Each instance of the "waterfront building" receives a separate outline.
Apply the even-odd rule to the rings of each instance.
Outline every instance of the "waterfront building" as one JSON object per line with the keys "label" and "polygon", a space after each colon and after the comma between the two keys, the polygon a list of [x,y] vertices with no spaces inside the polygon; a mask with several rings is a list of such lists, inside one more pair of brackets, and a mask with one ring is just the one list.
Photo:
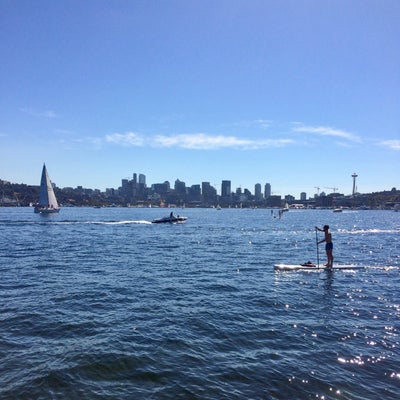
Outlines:
{"label": "waterfront building", "polygon": [[270,197],[272,192],[271,191],[271,187],[270,183],[266,183],[265,185],[264,192],[264,198],[267,199]]}
{"label": "waterfront building", "polygon": [[277,195],[270,195],[266,200],[266,202],[267,206],[272,207],[281,207],[282,205],[282,201],[281,196]]}
{"label": "waterfront building", "polygon": [[212,186],[211,186],[209,182],[202,182],[202,195],[204,203],[208,205],[213,205],[216,203],[217,197],[217,193],[216,189]]}
{"label": "waterfront building", "polygon": [[293,202],[295,199],[295,197],[291,195],[286,195],[284,198],[286,202]]}
{"label": "waterfront building", "polygon": [[170,189],[170,185],[168,181],[163,182],[165,183],[158,183],[154,184],[151,186],[152,192],[159,194],[161,197],[165,197]]}
{"label": "waterfront building", "polygon": [[192,185],[188,190],[189,197],[189,201],[192,202],[200,203],[201,201],[201,186],[197,184],[198,185]]}
{"label": "waterfront building", "polygon": [[183,182],[178,179],[175,181],[174,188],[174,189],[177,195],[183,195],[183,197],[186,193],[186,186],[185,182]]}
{"label": "waterfront building", "polygon": [[262,192],[261,184],[260,183],[256,183],[258,184],[255,184],[255,200],[258,201],[262,200],[263,199]]}
{"label": "waterfront building", "polygon": [[227,180],[223,180],[221,186],[221,193],[220,200],[219,202],[221,206],[226,206],[224,207],[231,205],[232,198],[231,185],[231,181]]}
{"label": "waterfront building", "polygon": [[231,196],[231,181],[229,180],[223,180],[221,186],[221,197],[224,198],[230,198]]}

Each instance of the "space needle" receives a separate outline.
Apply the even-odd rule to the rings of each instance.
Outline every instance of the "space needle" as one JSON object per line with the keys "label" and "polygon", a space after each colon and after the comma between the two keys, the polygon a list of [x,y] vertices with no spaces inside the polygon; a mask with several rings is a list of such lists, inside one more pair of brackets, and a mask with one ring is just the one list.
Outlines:
{"label": "space needle", "polygon": [[356,192],[356,179],[358,176],[355,172],[351,175],[353,179],[353,184],[352,195],[354,196]]}

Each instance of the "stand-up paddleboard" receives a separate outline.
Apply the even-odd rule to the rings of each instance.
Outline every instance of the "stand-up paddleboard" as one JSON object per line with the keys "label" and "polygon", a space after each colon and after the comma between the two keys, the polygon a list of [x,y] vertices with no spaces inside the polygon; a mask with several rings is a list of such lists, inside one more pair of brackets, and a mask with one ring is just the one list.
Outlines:
{"label": "stand-up paddleboard", "polygon": [[296,271],[300,270],[315,271],[320,271],[343,270],[353,270],[364,269],[365,266],[358,264],[335,264],[330,268],[323,266],[318,267],[318,266],[314,264],[310,264],[275,264],[274,267],[275,270],[286,271]]}
{"label": "stand-up paddleboard", "polygon": [[[318,241],[318,231],[322,230],[315,226],[316,237],[315,235],[317,254],[317,264],[315,264],[310,261],[308,261],[302,264],[274,264],[274,270],[283,271],[322,271],[345,270],[353,270],[364,269],[365,266],[358,264],[339,264],[333,263],[332,267],[320,266],[319,254],[319,250],[318,245],[323,242],[330,239],[330,237],[321,241]],[[325,225],[324,228],[329,230],[329,226]],[[332,259],[333,262],[333,256]]]}

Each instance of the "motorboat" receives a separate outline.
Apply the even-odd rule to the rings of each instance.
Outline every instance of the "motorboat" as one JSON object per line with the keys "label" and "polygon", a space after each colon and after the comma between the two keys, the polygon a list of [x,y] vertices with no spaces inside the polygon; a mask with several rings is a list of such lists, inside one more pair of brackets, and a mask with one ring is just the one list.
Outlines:
{"label": "motorboat", "polygon": [[187,217],[176,215],[178,216],[174,216],[172,213],[170,216],[168,216],[156,219],[153,220],[152,223],[172,223],[170,224],[184,223],[187,219]]}

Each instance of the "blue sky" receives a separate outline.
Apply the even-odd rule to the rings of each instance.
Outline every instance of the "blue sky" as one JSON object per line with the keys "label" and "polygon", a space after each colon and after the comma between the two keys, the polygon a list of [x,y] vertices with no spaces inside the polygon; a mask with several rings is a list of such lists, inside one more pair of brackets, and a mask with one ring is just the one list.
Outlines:
{"label": "blue sky", "polygon": [[52,179],[59,187],[118,188],[123,178],[131,178],[134,172],[146,174],[148,184],[180,179],[190,186],[207,180],[220,191],[221,180],[231,180],[233,189],[240,187],[254,191],[254,184],[270,182],[274,194],[298,196],[303,190],[311,197],[318,187],[329,194],[335,186],[340,193],[351,194],[353,172],[358,173],[357,186],[361,193],[400,188],[400,2],[396,0],[283,0],[121,1],[46,1],[0,0],[0,178],[16,183],[39,184],[42,165],[45,161]]}

